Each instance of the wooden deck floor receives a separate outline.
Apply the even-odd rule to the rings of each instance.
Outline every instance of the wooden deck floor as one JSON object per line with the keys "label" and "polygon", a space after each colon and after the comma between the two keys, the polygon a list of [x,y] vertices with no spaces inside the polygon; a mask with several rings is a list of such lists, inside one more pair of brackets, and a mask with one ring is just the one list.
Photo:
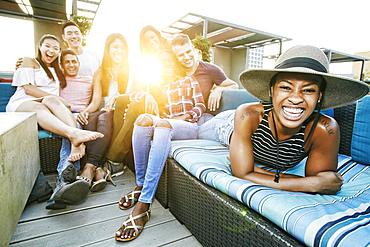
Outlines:
{"label": "wooden deck floor", "polygon": [[[169,211],[165,209],[155,200],[152,205],[152,212],[150,220],[148,221],[142,234],[136,240],[125,243],[116,242],[114,238],[115,231],[119,228],[121,224],[128,216],[132,209],[126,210],[120,210],[117,203],[121,196],[132,190],[135,185],[135,180],[134,175],[128,168],[123,175],[113,178],[117,185],[115,188],[110,182],[103,191],[94,193],[90,192],[85,200],[76,205],[68,205],[66,209],[60,210],[49,210],[45,209],[46,202],[38,203],[34,203],[26,207],[17,226],[16,230],[11,241],[10,246],[123,246],[202,246],[187,229],[185,226],[181,225]],[[55,184],[56,175],[46,175],[49,182],[54,188]]]}

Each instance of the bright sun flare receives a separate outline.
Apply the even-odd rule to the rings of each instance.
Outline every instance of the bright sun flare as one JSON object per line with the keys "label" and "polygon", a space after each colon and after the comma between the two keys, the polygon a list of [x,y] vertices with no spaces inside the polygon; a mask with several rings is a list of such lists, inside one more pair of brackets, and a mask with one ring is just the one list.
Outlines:
{"label": "bright sun flare", "polygon": [[136,80],[134,81],[145,84],[148,87],[150,83],[159,83],[160,73],[160,65],[156,58],[152,56],[145,55],[138,57],[134,60],[134,75]]}

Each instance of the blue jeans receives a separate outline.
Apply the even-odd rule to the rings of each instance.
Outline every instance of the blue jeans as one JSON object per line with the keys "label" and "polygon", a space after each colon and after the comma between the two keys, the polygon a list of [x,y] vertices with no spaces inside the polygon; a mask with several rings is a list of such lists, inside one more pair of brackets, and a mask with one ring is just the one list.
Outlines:
{"label": "blue jeans", "polygon": [[217,141],[226,146],[229,146],[230,142],[230,138],[233,132],[234,128],[234,118],[235,110],[228,110],[218,114],[213,118],[198,127],[198,139],[204,139]]}
{"label": "blue jeans", "polygon": [[[80,160],[79,160],[75,162],[69,162],[68,159],[69,156],[71,151],[71,143],[69,139],[64,137],[62,139],[62,144],[60,152],[60,161],[59,161],[57,169],[57,170],[59,176],[62,172],[68,165],[73,164],[75,168],[77,171],[80,170]],[[79,129],[82,129],[82,127],[78,121],[77,124],[77,125]],[[77,117],[78,113],[73,113],[74,116]]]}
{"label": "blue jeans", "polygon": [[136,179],[137,186],[143,186],[139,201],[145,203],[152,203],[158,184],[161,175],[168,155],[171,143],[171,139],[175,140],[184,139],[197,139],[197,123],[192,123],[180,120],[170,119],[166,119],[171,126],[171,128],[159,127],[155,127],[156,123],[161,119],[155,116],[147,114],[149,116],[153,119],[153,126],[145,127],[136,125],[134,126],[132,143],[134,156]]}
{"label": "blue jeans", "polygon": [[213,115],[209,113],[204,113],[199,119],[197,123],[198,125],[199,126],[212,119],[213,117],[214,119],[214,115]]}

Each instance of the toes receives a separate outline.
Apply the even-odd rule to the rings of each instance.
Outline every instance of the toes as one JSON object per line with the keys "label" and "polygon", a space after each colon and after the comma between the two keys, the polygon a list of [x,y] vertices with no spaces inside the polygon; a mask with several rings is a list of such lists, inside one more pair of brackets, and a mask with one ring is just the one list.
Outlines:
{"label": "toes", "polygon": [[119,202],[120,205],[125,206],[127,205],[123,205],[128,203],[126,202],[124,197],[122,198],[121,199]]}
{"label": "toes", "polygon": [[131,230],[130,230],[126,231],[126,232],[124,236],[124,238],[127,238],[125,239],[130,238],[136,235],[133,235],[136,233],[131,231]]}
{"label": "toes", "polygon": [[116,233],[117,238],[118,237],[122,237],[121,238],[123,237],[121,230],[118,230]]}
{"label": "toes", "polygon": [[67,160],[70,162],[75,162],[77,160],[73,157],[71,157]]}

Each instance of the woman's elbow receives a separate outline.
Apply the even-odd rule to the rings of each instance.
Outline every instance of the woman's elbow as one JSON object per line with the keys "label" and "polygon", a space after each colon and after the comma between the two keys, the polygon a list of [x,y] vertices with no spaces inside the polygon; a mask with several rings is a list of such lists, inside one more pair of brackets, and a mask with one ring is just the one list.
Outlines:
{"label": "woman's elbow", "polygon": [[29,84],[25,85],[22,86],[24,90],[25,94],[30,95],[32,92],[32,88],[30,87],[33,87]]}
{"label": "woman's elbow", "polygon": [[245,178],[246,174],[243,170],[242,172],[241,170],[234,167],[230,164],[231,172],[232,170],[232,175],[238,178],[243,179]]}

